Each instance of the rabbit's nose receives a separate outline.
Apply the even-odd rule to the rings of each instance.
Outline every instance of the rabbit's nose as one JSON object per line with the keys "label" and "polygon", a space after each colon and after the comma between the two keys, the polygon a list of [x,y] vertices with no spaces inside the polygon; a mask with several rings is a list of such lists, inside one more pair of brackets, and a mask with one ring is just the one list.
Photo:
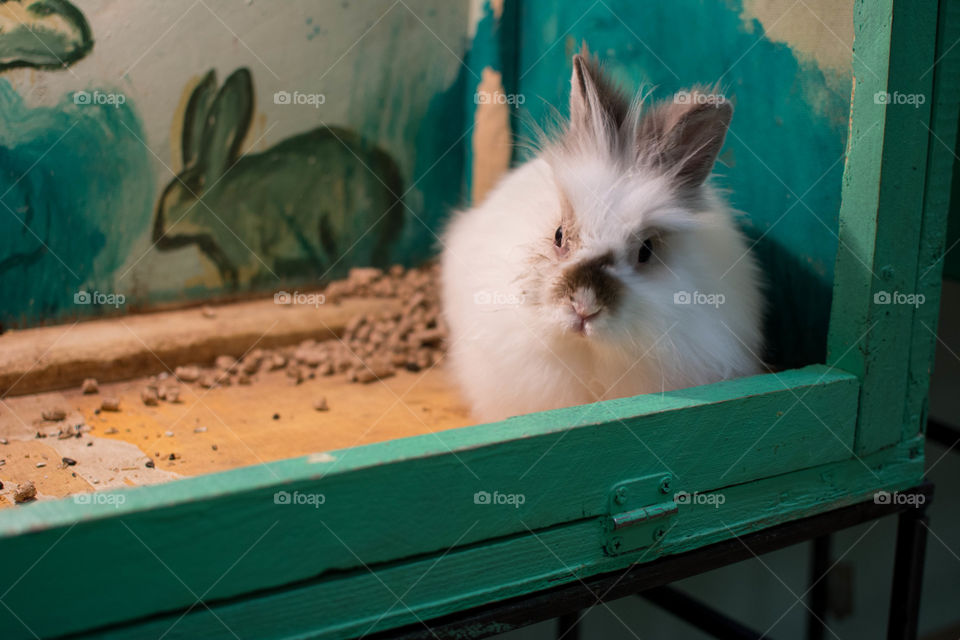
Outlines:
{"label": "rabbit's nose", "polygon": [[600,313],[602,306],[597,299],[595,294],[590,289],[578,289],[571,297],[571,306],[573,310],[581,320],[586,320],[592,318]]}

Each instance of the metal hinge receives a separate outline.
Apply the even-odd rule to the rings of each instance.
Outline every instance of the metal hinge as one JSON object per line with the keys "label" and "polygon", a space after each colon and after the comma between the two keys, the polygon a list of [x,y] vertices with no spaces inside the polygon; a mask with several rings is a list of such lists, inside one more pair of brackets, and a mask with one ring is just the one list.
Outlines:
{"label": "metal hinge", "polygon": [[605,537],[604,548],[607,555],[617,555],[651,546],[662,539],[669,528],[669,522],[678,512],[677,503],[672,499],[671,490],[672,478],[668,475],[657,474],[622,482],[615,486],[609,495],[609,515],[606,519],[604,529]]}

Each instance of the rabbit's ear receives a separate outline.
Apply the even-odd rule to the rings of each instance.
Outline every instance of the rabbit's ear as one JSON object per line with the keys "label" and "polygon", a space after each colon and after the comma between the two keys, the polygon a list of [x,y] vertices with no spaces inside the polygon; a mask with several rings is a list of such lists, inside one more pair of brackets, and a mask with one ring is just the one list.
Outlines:
{"label": "rabbit's ear", "polygon": [[585,42],[580,53],[573,56],[572,64],[573,68],[571,79],[570,110],[571,130],[582,134],[607,137],[615,137],[627,114],[629,106],[625,97],[612,81],[604,75],[596,58],[590,55]]}
{"label": "rabbit's ear", "polygon": [[229,76],[215,98],[206,119],[201,142],[201,162],[208,185],[220,177],[237,158],[251,121],[253,105],[253,89],[251,76],[248,69],[240,68]]}
{"label": "rabbit's ear", "polygon": [[695,90],[678,94],[673,101],[661,104],[641,119],[638,136],[638,144],[641,155],[654,163],[683,187],[699,187],[711,172],[724,141],[733,113],[732,105],[721,95],[715,93],[709,94],[694,88]]}
{"label": "rabbit's ear", "polygon": [[199,158],[202,134],[209,109],[215,95],[217,82],[215,70],[211,69],[204,76],[192,92],[186,107],[183,126],[181,150],[183,167],[188,168],[194,166]]}

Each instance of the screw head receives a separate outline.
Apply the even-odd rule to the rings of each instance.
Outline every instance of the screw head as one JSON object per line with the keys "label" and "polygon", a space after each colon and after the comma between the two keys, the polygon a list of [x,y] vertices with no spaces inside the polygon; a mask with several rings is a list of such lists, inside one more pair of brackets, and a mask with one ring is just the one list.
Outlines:
{"label": "screw head", "polygon": [[628,492],[626,487],[618,487],[615,492],[614,499],[617,504],[621,505],[625,504],[627,500]]}
{"label": "screw head", "polygon": [[664,476],[660,481],[659,485],[659,489],[661,493],[666,494],[670,491],[671,481],[671,476]]}
{"label": "screw head", "polygon": [[666,533],[666,529],[663,527],[658,527],[654,532],[653,537],[654,541],[659,541],[664,537]]}
{"label": "screw head", "polygon": [[618,553],[622,549],[623,543],[622,538],[618,537],[613,537],[608,543],[607,548],[610,553]]}

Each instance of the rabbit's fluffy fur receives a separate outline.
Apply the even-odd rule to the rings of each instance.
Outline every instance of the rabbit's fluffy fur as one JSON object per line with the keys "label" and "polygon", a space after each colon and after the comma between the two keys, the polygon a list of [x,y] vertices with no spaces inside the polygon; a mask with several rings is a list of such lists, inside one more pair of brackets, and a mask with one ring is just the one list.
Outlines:
{"label": "rabbit's fluffy fur", "polygon": [[670,102],[646,108],[638,98],[630,103],[603,76],[597,64],[585,53],[574,56],[569,126],[530,161],[510,172],[479,206],[456,215],[443,236],[442,287],[445,319],[449,329],[449,365],[477,420],[489,420],[605,399],[677,389],[760,372],[763,303],[759,271],[725,201],[707,181],[733,113],[729,102],[694,90],[686,103]]}

